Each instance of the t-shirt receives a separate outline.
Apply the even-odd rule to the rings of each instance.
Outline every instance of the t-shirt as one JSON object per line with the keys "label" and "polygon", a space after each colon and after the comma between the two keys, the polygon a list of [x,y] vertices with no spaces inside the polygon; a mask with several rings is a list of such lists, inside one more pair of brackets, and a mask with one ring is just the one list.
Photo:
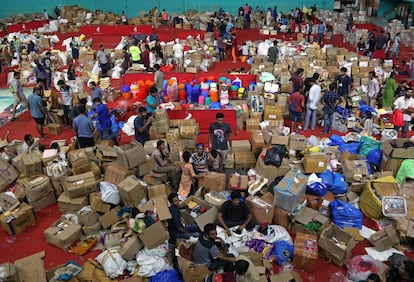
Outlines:
{"label": "t-shirt", "polygon": [[208,172],[209,157],[207,152],[203,152],[200,158],[197,152],[196,152],[194,153],[193,153],[190,159],[190,162],[193,166],[195,171],[196,170],[198,172]]}
{"label": "t-shirt", "polygon": [[312,85],[309,91],[309,94],[307,107],[313,110],[315,110],[317,109],[320,98],[321,92],[321,88],[319,85],[315,84],[313,85]]}
{"label": "t-shirt", "polygon": [[11,83],[11,85],[13,89],[13,95],[16,96],[16,91],[17,93],[17,95],[22,96],[23,94],[23,88],[20,82],[20,80],[14,79],[13,79]]}
{"label": "t-shirt", "polygon": [[82,114],[79,114],[73,121],[73,127],[77,133],[77,137],[93,138],[93,133],[91,129],[93,125],[92,120],[88,117]]}
{"label": "t-shirt", "polygon": [[352,83],[352,82],[351,78],[347,75],[345,77],[341,75],[338,75],[335,79],[336,82],[338,82],[338,87],[337,91],[340,96],[347,96],[347,95],[349,92],[349,87]]}
{"label": "t-shirt", "polygon": [[241,221],[246,220],[249,214],[250,213],[246,203],[244,202],[240,202],[238,206],[233,206],[231,200],[229,200],[225,202],[221,205],[220,212],[222,214],[225,219],[233,221]]}
{"label": "t-shirt", "polygon": [[137,116],[134,120],[135,138],[136,140],[142,144],[144,144],[148,139],[149,141],[149,127],[147,127],[147,129],[142,132],[139,131],[139,129],[143,127],[145,122],[141,117]]}
{"label": "t-shirt", "polygon": [[134,45],[136,46],[132,46],[129,48],[129,52],[131,55],[132,61],[140,61],[141,59],[141,50],[138,46]]}
{"label": "t-shirt", "polygon": [[104,91],[100,88],[96,88],[92,90],[91,91],[92,100],[93,102],[94,98],[100,98],[100,100],[102,100],[103,92]]}
{"label": "t-shirt", "polygon": [[217,123],[211,123],[209,129],[210,134],[214,134],[213,135],[212,145],[213,149],[226,150],[228,149],[228,134],[231,134],[231,130],[230,126],[226,123],[224,123],[220,126],[217,125]]}
{"label": "t-shirt", "polygon": [[105,64],[108,63],[107,53],[106,55],[105,51],[99,50],[97,53],[97,57],[99,61],[101,64]]}
{"label": "t-shirt", "polygon": [[148,95],[146,99],[146,108],[148,113],[150,113],[155,112],[156,108],[156,104],[155,107],[150,106],[156,102],[156,98],[151,95]]}
{"label": "t-shirt", "polygon": [[174,57],[179,58],[183,57],[183,46],[181,44],[177,43],[173,45],[173,47]]}
{"label": "t-shirt", "polygon": [[101,125],[102,129],[106,129],[111,127],[112,125],[112,123],[109,116],[109,111],[107,106],[103,104],[100,104],[95,110],[96,113],[98,113],[98,118],[99,122]]}
{"label": "t-shirt", "polygon": [[305,96],[298,92],[294,92],[290,97],[290,102],[295,105],[295,112],[301,112],[303,111],[302,104],[303,102],[304,104]]}
{"label": "t-shirt", "polygon": [[[395,107],[395,109],[404,111],[405,110],[409,108],[414,108],[414,100],[413,98],[409,98],[407,101],[404,96],[401,97],[397,98],[394,103]],[[404,121],[411,121],[412,119],[411,115],[407,114],[404,113],[403,118]]]}
{"label": "t-shirt", "polygon": [[41,109],[42,99],[39,95],[35,94],[31,94],[28,98],[28,102],[30,107],[31,116],[34,118],[43,118],[44,116],[44,115]]}
{"label": "t-shirt", "polygon": [[66,88],[60,88],[61,97],[62,101],[62,105],[69,106],[71,106],[72,98],[72,92],[73,92],[71,87],[67,86]]}
{"label": "t-shirt", "polygon": [[158,91],[162,91],[163,89],[163,84],[165,77],[164,73],[161,71],[159,70],[155,72],[154,77],[154,83],[157,88]]}
{"label": "t-shirt", "polygon": [[204,238],[204,235],[202,234],[197,242],[192,255],[193,261],[196,264],[203,264],[208,266],[211,264],[212,260],[218,258],[219,252],[218,247],[212,242]]}
{"label": "t-shirt", "polygon": [[292,84],[292,88],[294,89],[298,88],[302,88],[304,83],[302,77],[298,75],[295,75],[291,77]]}

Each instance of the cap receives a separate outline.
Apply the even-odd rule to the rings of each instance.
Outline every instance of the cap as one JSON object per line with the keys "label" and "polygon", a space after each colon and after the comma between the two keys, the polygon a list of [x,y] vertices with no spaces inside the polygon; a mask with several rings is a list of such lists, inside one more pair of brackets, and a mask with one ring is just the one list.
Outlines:
{"label": "cap", "polygon": [[196,148],[204,148],[204,144],[202,143],[198,143],[196,146]]}

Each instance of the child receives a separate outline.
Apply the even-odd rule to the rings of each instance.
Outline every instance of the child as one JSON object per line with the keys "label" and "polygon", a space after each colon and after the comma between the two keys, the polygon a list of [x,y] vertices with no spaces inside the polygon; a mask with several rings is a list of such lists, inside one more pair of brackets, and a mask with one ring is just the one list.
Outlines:
{"label": "child", "polygon": [[220,157],[218,153],[215,149],[212,149],[209,153],[209,171],[218,171],[221,166]]}
{"label": "child", "polygon": [[193,178],[200,178],[204,176],[204,174],[200,174],[196,175],[193,168],[192,164],[190,163],[191,153],[187,151],[183,152],[179,152],[182,170],[182,173],[178,191],[178,193],[180,200],[184,200],[190,195],[193,182]]}

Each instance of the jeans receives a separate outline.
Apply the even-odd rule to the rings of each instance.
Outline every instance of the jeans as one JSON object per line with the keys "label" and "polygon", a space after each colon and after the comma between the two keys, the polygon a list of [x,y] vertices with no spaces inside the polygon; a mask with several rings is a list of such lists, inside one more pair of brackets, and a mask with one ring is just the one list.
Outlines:
{"label": "jeans", "polygon": [[[404,124],[402,128],[402,133],[401,138],[406,138],[407,134],[411,121],[404,121]],[[394,129],[398,132],[401,127],[399,126],[395,126]]]}
{"label": "jeans", "polygon": [[64,118],[66,126],[70,126],[71,125],[69,113],[70,113],[70,106],[68,105],[62,105],[62,108],[64,112]]}
{"label": "jeans", "polygon": [[312,114],[311,130],[315,130],[316,124],[316,108],[315,110],[308,108],[307,107],[306,113],[304,129],[304,131],[306,131],[308,127],[311,116]]}
{"label": "jeans", "polygon": [[324,34],[322,33],[318,33],[317,36],[317,40],[319,45],[321,45],[322,41],[324,37]]}
{"label": "jeans", "polygon": [[323,133],[325,134],[331,131],[332,124],[333,118],[333,113],[330,113],[324,112],[324,128]]}
{"label": "jeans", "polygon": [[[198,238],[200,234],[201,231],[197,224],[191,224],[184,227],[184,229],[188,232],[186,233],[176,233],[175,236],[175,238],[179,238],[190,239],[190,237],[193,237]],[[172,236],[173,238],[174,236],[174,235]],[[169,234],[171,235],[171,233]]]}
{"label": "jeans", "polygon": [[391,48],[390,54],[389,55],[389,59],[393,59],[392,58],[395,52],[396,59],[400,58],[399,57],[399,47],[395,47],[397,48]]}
{"label": "jeans", "polygon": [[119,144],[117,138],[117,134],[113,132],[112,127],[107,127],[109,128],[102,129],[102,133],[101,138],[103,140],[107,140],[112,139],[114,143],[114,145],[118,146]]}

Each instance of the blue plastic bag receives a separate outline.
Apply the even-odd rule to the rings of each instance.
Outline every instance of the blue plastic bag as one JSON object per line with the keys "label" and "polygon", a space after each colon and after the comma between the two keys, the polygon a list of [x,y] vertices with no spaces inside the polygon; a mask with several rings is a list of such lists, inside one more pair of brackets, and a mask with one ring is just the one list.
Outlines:
{"label": "blue plastic bag", "polygon": [[334,146],[342,144],[346,143],[345,142],[341,136],[334,134],[329,138],[331,142],[329,145],[332,146]]}
{"label": "blue plastic bag", "polygon": [[164,271],[160,272],[153,276],[149,279],[149,282],[162,282],[169,281],[180,282],[184,282],[184,281],[180,276],[180,275],[177,270],[171,269],[173,270]]}
{"label": "blue plastic bag", "polygon": [[342,174],[335,172],[333,172],[333,182],[332,186],[328,187],[328,190],[332,192],[332,193],[336,195],[346,193],[348,189],[348,186]]}
{"label": "blue plastic bag", "polygon": [[333,172],[329,170],[327,170],[323,173],[321,173],[317,174],[319,178],[321,178],[323,183],[329,188],[329,187],[333,185],[334,180],[333,176]]}
{"label": "blue plastic bag", "polygon": [[348,142],[350,143],[339,144],[339,149],[340,153],[347,151],[353,154],[358,154],[360,145],[360,142]]}
{"label": "blue plastic bag", "polygon": [[278,265],[281,266],[285,263],[289,261],[293,258],[294,248],[294,246],[285,241],[279,241],[274,244],[274,246],[272,250],[272,256],[274,256]]}
{"label": "blue plastic bag", "polygon": [[373,164],[378,167],[380,166],[382,157],[382,150],[380,149],[373,149],[375,150],[371,150],[366,157],[367,157],[367,161]]}
{"label": "blue plastic bag", "polygon": [[328,191],[327,186],[325,183],[317,182],[316,182],[309,184],[307,187],[306,193],[318,196],[322,196],[326,195],[327,191]]}
{"label": "blue plastic bag", "polygon": [[331,211],[332,221],[337,225],[342,228],[347,227],[352,227],[360,229],[362,228],[362,215],[361,211],[357,208],[349,204],[339,200],[333,200],[329,205]]}

